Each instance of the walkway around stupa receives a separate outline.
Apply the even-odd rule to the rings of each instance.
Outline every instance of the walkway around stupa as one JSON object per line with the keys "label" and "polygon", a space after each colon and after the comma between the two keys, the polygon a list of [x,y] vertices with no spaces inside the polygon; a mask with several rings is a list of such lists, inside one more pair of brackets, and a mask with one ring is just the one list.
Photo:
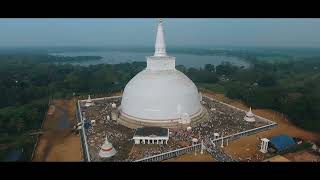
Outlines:
{"label": "walkway around stupa", "polygon": [[[263,121],[265,125],[259,126],[258,125],[255,129],[252,125],[251,129],[238,127],[239,125],[234,126],[235,129],[237,127],[238,130],[243,129],[242,131],[234,132],[228,133],[224,129],[223,131],[226,136],[212,139],[212,130],[217,131],[216,127],[210,129],[211,125],[208,128],[207,123],[201,123],[195,127],[194,127],[192,131],[202,131],[201,137],[199,140],[203,139],[207,152],[211,154],[217,161],[222,161],[224,162],[235,161],[223,152],[223,148],[220,148],[221,142],[223,138],[224,142],[229,141],[235,140],[243,136],[249,136],[256,133],[270,129],[278,125],[270,120],[255,115],[257,119]],[[128,161],[161,161],[175,157],[197,150],[201,149],[201,144],[197,144],[195,145],[181,148],[154,155],[150,154],[151,156],[139,159],[132,159]],[[89,161],[91,160],[89,151],[88,147],[87,136],[86,138],[87,132],[82,127],[82,138],[83,148],[85,156],[85,161]],[[225,108],[229,107],[231,111],[231,109],[237,110],[239,112],[244,111],[224,103],[211,99],[213,98],[204,97],[216,104],[213,106],[216,108]],[[99,101],[104,101],[108,99],[119,98],[122,96],[117,96],[119,97],[114,97],[94,99],[94,100]],[[78,115],[79,121],[83,122],[81,113],[80,104],[79,104]],[[207,111],[212,114],[211,105],[209,107],[205,107]],[[212,123],[217,123],[216,120],[212,119],[209,121]],[[223,109],[214,109],[214,111],[220,112]],[[95,118],[98,124],[102,120]],[[220,121],[218,117],[210,117],[212,118],[216,118]],[[172,137],[175,142],[176,137]],[[226,120],[233,120],[232,119],[224,119]],[[219,122],[217,125],[221,126]],[[224,112],[228,114],[228,111]],[[222,116],[218,113],[217,115]],[[104,120],[106,118],[103,116]],[[231,122],[233,128],[233,123]],[[214,147],[213,143],[216,145]],[[93,135],[88,134],[89,136]],[[208,129],[204,129],[207,127]],[[122,161],[126,161],[125,159]],[[218,105],[217,107],[214,106]]]}

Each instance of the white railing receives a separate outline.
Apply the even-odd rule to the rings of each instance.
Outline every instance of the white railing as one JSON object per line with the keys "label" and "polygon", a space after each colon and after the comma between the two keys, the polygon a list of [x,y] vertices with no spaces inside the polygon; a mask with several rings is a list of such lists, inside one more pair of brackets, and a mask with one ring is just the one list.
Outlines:
{"label": "white railing", "polygon": [[[194,150],[198,148],[201,148],[201,143],[182,148],[167,152],[136,160],[133,162],[143,162],[160,161],[181,155]],[[271,124],[266,125],[256,128],[244,131],[238,133],[215,139],[211,139],[211,143],[216,143],[220,141],[222,141],[222,139],[227,140],[225,139],[232,140],[237,139],[242,136],[254,134],[254,133],[273,128],[275,126],[277,126],[277,123],[257,115],[253,115],[256,117]],[[82,131],[84,138],[84,143],[86,156],[88,161],[90,162],[90,156],[88,148],[87,139],[84,127],[84,123],[80,107],[80,102],[84,102],[87,100],[78,100],[78,110],[81,122],[82,122]],[[246,112],[246,111],[241,109],[225,103],[211,98],[205,95],[202,96],[205,97],[213,101],[215,101],[222,104],[239,111]],[[95,101],[118,98],[123,97],[121,96],[113,96],[109,97],[91,99]]]}
{"label": "white railing", "polygon": [[160,161],[181,155],[194,150],[198,148],[200,149],[201,147],[201,143],[182,148],[167,152],[151,156],[147,157],[137,160],[133,161],[136,162],[145,162]]}
{"label": "white railing", "polygon": [[234,134],[223,137],[220,137],[215,139],[211,139],[211,143],[215,143],[221,141],[223,140],[221,139],[228,140],[226,139],[230,140],[234,140],[239,138],[240,137],[254,134],[258,132],[264,131],[265,130],[270,129],[278,125],[275,123],[273,124],[271,124],[267,125],[252,129],[244,131]]}
{"label": "white railing", "polygon": [[[92,101],[96,101],[109,99],[113,99],[123,97],[121,96],[110,96],[110,97],[96,98],[91,99]],[[80,102],[84,102],[88,99],[83,99],[85,100],[79,100]]]}
{"label": "white railing", "polygon": [[[168,152],[155,155],[141,159],[134,161],[135,162],[145,162],[160,161],[184,154],[193,148],[195,149],[197,148],[201,148],[201,143],[195,145],[183,148],[178,149]],[[270,124],[256,128],[241,132],[223,137],[212,139],[210,141],[212,144],[215,143],[222,141],[222,139],[227,140],[225,139],[232,140],[233,140],[245,135],[250,135],[255,133],[259,131],[260,132],[264,130],[272,128],[277,125],[275,122],[274,124]]]}
{"label": "white railing", "polygon": [[[85,154],[85,158],[86,157],[88,162],[90,162],[91,161],[88,147],[87,139],[85,131],[84,122],[82,116],[82,114],[80,106],[79,99],[77,103],[78,108],[76,109],[78,109],[78,113],[80,120],[82,124],[82,128],[81,129],[83,136],[84,145],[85,149],[84,148],[85,152],[84,150]],[[83,143],[82,140],[81,143]]]}

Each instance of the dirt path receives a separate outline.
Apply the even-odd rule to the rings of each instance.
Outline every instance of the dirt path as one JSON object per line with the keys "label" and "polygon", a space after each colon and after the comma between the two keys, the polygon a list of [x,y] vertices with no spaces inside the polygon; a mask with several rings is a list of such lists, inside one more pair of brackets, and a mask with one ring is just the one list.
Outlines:
{"label": "dirt path", "polygon": [[198,150],[196,156],[194,152],[182,155],[178,157],[173,158],[163,161],[164,162],[215,162],[214,158],[209,154],[206,152],[205,152],[201,155]]}
{"label": "dirt path", "polygon": [[75,100],[54,100],[52,104],[55,108],[51,115],[47,115],[47,120],[44,122],[43,129],[46,132],[40,136],[39,139],[37,149],[36,149],[33,161],[81,161],[80,137],[71,133],[72,127],[76,123],[75,112]]}
{"label": "dirt path", "polygon": [[[267,109],[254,109],[253,113],[260,116],[271,120],[277,123],[278,126],[270,130],[258,133],[251,136],[245,137],[239,138],[241,139],[235,141],[229,142],[229,146],[224,148],[225,152],[237,160],[244,161],[259,161],[265,158],[263,154],[259,152],[259,147],[260,143],[259,138],[267,137],[267,138],[281,134],[287,134],[291,136],[298,137],[303,138],[301,139],[312,141],[316,141],[320,139],[320,133],[314,133],[307,131],[295,126],[286,119],[280,113]],[[203,94],[224,102],[244,110],[248,110],[249,108],[239,101],[229,99],[222,94],[218,94],[209,92],[203,92]]]}
{"label": "dirt path", "polygon": [[287,158],[290,160],[297,162],[320,162],[320,156],[317,154],[309,150],[310,151],[304,151],[292,153],[289,153],[285,155],[283,156]]}

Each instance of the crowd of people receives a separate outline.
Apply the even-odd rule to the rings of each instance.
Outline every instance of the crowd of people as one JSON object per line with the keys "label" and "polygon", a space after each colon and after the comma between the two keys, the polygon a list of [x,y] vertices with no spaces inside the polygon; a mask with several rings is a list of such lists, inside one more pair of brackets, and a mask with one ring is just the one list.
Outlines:
{"label": "crowd of people", "polygon": [[[113,109],[111,104],[114,103],[119,107],[121,100],[120,98],[97,100],[94,106],[86,107],[82,107],[84,113],[85,119],[92,120],[96,122],[86,129],[86,133],[89,146],[90,156],[93,161],[102,161],[98,154],[106,136],[118,152],[114,157],[107,160],[110,161],[131,161],[159,154],[171,151],[192,145],[194,143],[201,143],[201,140],[206,140],[213,139],[215,133],[219,133],[220,137],[237,133],[258,127],[268,123],[257,118],[255,122],[248,122],[244,120],[245,112],[243,112],[207,98],[203,96],[202,103],[208,112],[209,118],[198,123],[189,128],[182,128],[170,129],[169,139],[168,144],[156,144],[158,145],[144,144],[134,145],[132,138],[135,131],[117,123],[117,121],[112,119],[111,112]],[[215,154],[220,161],[229,161],[230,159],[221,149],[209,147],[208,151],[211,155]]]}
{"label": "crowd of people", "polygon": [[223,162],[234,162],[235,160],[224,152],[223,149],[222,150],[218,144],[214,145],[208,140],[206,140],[204,141],[206,149],[206,150],[209,154],[213,156],[216,161]]}
{"label": "crowd of people", "polygon": [[204,121],[198,124],[192,128],[192,131],[197,132],[201,132],[201,135],[211,137],[213,137],[213,133],[218,133],[224,136],[233,134],[241,132],[259,127],[268,123],[258,118],[257,117],[255,122],[248,122],[244,120],[245,112],[235,109],[220,103],[216,101],[213,101],[203,96],[203,106],[208,110],[209,116],[209,121]]}
{"label": "crowd of people", "polygon": [[[115,98],[113,99],[109,99],[94,101],[95,105],[88,107],[82,107],[84,113],[83,114],[84,118],[88,121],[94,120],[95,121],[94,125],[93,122],[90,127],[86,129],[86,133],[89,149],[90,157],[92,161],[124,161],[128,159],[128,155],[133,145],[131,138],[133,138],[134,130],[128,128],[117,123],[117,121],[112,119],[111,116],[112,107],[112,103],[116,103],[117,107],[120,105],[120,98]],[[113,146],[117,152],[115,156],[107,159],[101,159],[98,154],[105,140],[106,135],[109,142],[113,143]],[[109,116],[109,118],[106,117]]]}

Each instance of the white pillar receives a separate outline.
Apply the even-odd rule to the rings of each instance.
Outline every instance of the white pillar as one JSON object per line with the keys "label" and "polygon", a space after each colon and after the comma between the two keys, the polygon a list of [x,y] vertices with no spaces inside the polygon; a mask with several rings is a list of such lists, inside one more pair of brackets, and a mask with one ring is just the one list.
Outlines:
{"label": "white pillar", "polygon": [[222,137],[221,146],[221,148],[225,147],[223,145],[223,133],[221,137]]}
{"label": "white pillar", "polygon": [[266,141],[265,144],[265,150],[267,153],[268,145],[268,141]]}
{"label": "white pillar", "polygon": [[267,153],[268,148],[268,144],[269,140],[265,138],[261,139],[261,146],[260,151],[263,153]]}
{"label": "white pillar", "polygon": [[201,142],[201,150],[200,154],[203,154],[204,145],[203,144],[203,139]]}

